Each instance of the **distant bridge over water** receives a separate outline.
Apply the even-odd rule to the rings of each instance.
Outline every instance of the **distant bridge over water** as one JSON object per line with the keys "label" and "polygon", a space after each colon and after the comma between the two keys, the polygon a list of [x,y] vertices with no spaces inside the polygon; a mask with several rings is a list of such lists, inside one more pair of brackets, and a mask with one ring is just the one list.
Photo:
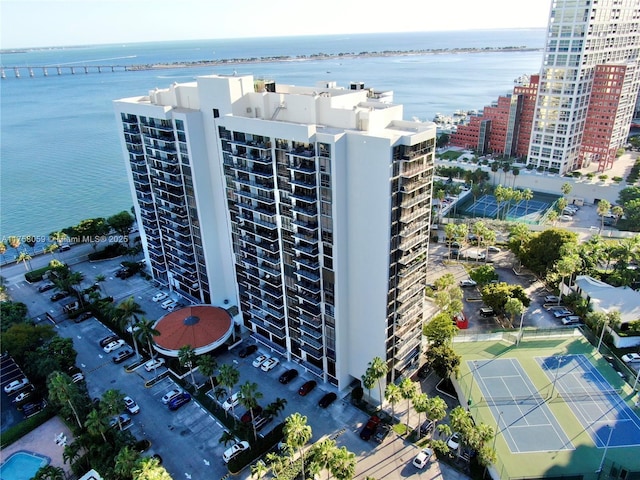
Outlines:
{"label": "distant bridge over water", "polygon": [[136,70],[141,70],[140,66],[126,65],[62,65],[60,66],[6,66],[0,68],[0,77],[4,79],[12,77],[16,78],[29,77],[43,77],[59,75],[69,75],[110,72],[120,72]]}

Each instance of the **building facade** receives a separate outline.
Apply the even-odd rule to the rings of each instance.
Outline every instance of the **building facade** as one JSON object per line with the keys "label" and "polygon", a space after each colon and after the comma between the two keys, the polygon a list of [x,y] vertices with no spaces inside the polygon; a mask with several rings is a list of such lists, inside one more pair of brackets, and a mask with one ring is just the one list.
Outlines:
{"label": "building facade", "polygon": [[[243,324],[258,342],[294,361],[327,382],[342,389],[361,376],[374,356],[387,360],[390,382],[417,367],[421,348],[436,129],[435,124],[403,121],[401,106],[390,103],[390,94],[366,89],[359,82],[346,89],[327,81],[312,87],[281,85],[247,76],[210,76],[115,103],[122,132],[122,142],[145,249],[155,279],[202,303],[239,305]],[[167,138],[155,139],[148,124],[165,126]],[[188,268],[193,277],[182,277],[182,267]]]}
{"label": "building facade", "polygon": [[635,0],[552,0],[543,64],[540,73],[540,83],[528,155],[529,164],[563,173],[598,162],[598,170],[604,170],[614,162],[616,152],[626,141],[640,86],[639,56],[640,52],[640,4]]}

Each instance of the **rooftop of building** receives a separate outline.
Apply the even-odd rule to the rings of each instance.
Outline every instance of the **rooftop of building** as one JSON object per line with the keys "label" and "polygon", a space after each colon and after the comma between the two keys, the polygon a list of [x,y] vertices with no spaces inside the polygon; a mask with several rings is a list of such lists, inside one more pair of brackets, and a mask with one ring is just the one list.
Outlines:
{"label": "rooftop of building", "polygon": [[628,287],[615,287],[592,277],[584,275],[578,275],[575,281],[575,285],[590,298],[595,310],[607,313],[614,311],[619,311],[621,316],[621,322],[626,323],[640,319],[640,293]]}

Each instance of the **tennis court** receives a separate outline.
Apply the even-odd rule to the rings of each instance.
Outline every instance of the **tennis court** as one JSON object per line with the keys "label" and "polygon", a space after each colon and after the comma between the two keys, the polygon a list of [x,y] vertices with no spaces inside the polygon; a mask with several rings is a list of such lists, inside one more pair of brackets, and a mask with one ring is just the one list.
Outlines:
{"label": "tennis court", "polygon": [[468,361],[467,363],[482,394],[480,401],[488,406],[498,426],[498,434],[503,436],[512,453],[524,453],[548,451],[570,450],[574,447],[533,383],[516,358],[501,359]]}
{"label": "tennis court", "polygon": [[527,201],[522,200],[516,203],[501,202],[499,208],[495,196],[487,194],[479,198],[466,208],[466,213],[476,216],[480,216],[494,218],[498,216],[498,208],[501,209],[499,213],[500,217],[504,216],[504,211],[507,207],[506,219],[525,219],[529,221],[536,221],[542,217],[551,206],[553,201],[541,198],[534,199]]}
{"label": "tennis court", "polygon": [[618,392],[613,388],[584,355],[558,355],[547,357],[535,357],[538,363],[554,386],[552,394],[552,402],[558,397],[568,404],[578,420],[589,434],[597,448],[640,446],[640,419],[623,400]]}

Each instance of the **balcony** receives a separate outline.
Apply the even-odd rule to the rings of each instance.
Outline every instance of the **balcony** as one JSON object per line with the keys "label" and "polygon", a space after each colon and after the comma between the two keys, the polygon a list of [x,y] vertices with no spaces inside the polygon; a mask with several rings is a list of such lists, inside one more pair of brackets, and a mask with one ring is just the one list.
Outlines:
{"label": "balcony", "polygon": [[315,178],[310,175],[301,175],[290,180],[290,184],[305,188],[310,189],[316,188],[317,184]]}
{"label": "balcony", "polygon": [[[318,244],[318,240],[316,236],[312,235],[308,235],[303,233],[299,231],[295,232],[294,231],[293,237],[298,240],[306,242],[313,245],[317,245]],[[294,248],[296,248],[295,245]]]}
{"label": "balcony", "polygon": [[315,283],[309,282],[302,280],[298,282],[297,281],[296,285],[298,289],[302,289],[314,295],[320,294],[321,290],[321,289],[319,285],[319,282]]}
{"label": "balcony", "polygon": [[312,261],[307,259],[303,257],[296,257],[293,259],[295,263],[302,265],[312,270],[317,270],[321,267],[320,266],[318,261]]}
{"label": "balcony", "polygon": [[323,336],[322,329],[319,330],[319,331],[304,324],[299,325],[299,330],[303,333],[309,336],[313,339],[317,341],[321,339]]}
{"label": "balcony", "polygon": [[260,202],[265,203],[269,205],[275,205],[275,199],[271,196],[267,196],[254,193],[248,191],[238,190],[234,190],[234,192],[238,197],[242,197],[248,199],[256,200]]}
{"label": "balcony", "polygon": [[317,217],[317,214],[318,215],[316,206],[314,201],[314,205],[310,207],[306,206],[303,206],[295,204],[291,207],[292,212],[310,217]]}
{"label": "balcony", "polygon": [[240,178],[234,178],[234,181],[239,184],[264,190],[270,191],[274,189],[274,185],[273,181],[266,181],[258,182]]}
{"label": "balcony", "polygon": [[322,312],[321,311],[320,307],[318,305],[314,305],[307,302],[302,302],[297,305],[297,306],[300,311],[300,312],[305,313],[311,316],[320,316]]}
{"label": "balcony", "polygon": [[403,196],[402,201],[401,199],[400,206],[403,208],[410,208],[423,202],[429,202],[430,204],[431,197],[430,193],[423,193],[418,195],[409,195]]}
{"label": "balcony", "polygon": [[[238,220],[238,224],[241,224],[240,219],[243,221],[247,221],[261,227],[271,230],[276,230],[278,225],[274,222],[267,221],[256,218],[248,214],[241,214],[237,216]],[[275,220],[275,216],[271,217]]]}
{"label": "balcony", "polygon": [[307,222],[300,220],[294,219],[292,222],[294,225],[300,228],[308,230],[312,232],[317,231],[318,229],[318,223],[316,222]]}

